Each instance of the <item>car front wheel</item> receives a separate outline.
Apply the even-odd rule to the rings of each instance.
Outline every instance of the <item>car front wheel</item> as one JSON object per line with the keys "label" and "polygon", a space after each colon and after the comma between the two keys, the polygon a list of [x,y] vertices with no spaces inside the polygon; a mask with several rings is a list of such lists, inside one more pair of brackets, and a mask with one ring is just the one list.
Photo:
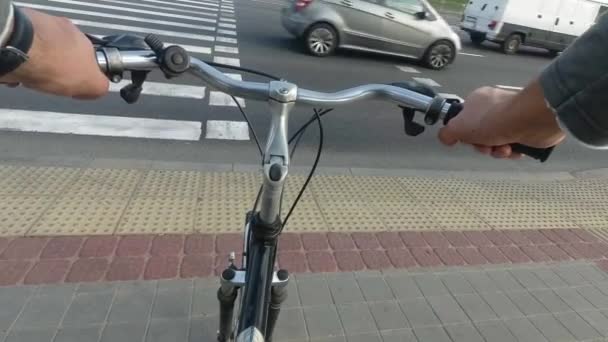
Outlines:
{"label": "car front wheel", "polygon": [[444,68],[448,65],[453,62],[456,53],[455,48],[450,42],[446,41],[440,41],[433,44],[427,51],[423,59],[424,64],[428,67],[435,70],[439,70]]}
{"label": "car front wheel", "polygon": [[330,25],[324,24],[314,24],[307,32],[305,39],[306,46],[309,52],[314,55],[320,57],[324,57],[332,54],[337,46],[338,40],[336,31]]}

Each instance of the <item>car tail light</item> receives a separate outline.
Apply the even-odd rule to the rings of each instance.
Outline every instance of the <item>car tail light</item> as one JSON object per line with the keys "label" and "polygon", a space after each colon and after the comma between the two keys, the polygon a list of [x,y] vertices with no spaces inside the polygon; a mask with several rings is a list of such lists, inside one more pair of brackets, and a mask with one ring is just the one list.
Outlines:
{"label": "car tail light", "polygon": [[308,6],[314,1],[312,0],[297,0],[295,5],[296,11],[299,11],[304,9]]}
{"label": "car tail light", "polygon": [[492,21],[488,24],[488,27],[493,30],[495,29],[498,24],[498,22],[494,20]]}

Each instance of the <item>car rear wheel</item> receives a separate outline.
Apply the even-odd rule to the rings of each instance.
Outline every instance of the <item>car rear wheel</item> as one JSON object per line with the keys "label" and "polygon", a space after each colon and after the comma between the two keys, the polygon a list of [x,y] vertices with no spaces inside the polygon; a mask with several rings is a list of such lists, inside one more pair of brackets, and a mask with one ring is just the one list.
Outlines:
{"label": "car rear wheel", "polygon": [[516,54],[519,49],[522,43],[522,38],[520,34],[512,34],[503,42],[502,46],[503,52],[506,54]]}
{"label": "car rear wheel", "polygon": [[423,59],[424,64],[428,67],[435,70],[439,70],[444,68],[448,65],[454,60],[456,52],[454,46],[450,42],[446,41],[438,41],[431,46],[427,51]]}
{"label": "car rear wheel", "polygon": [[320,57],[324,57],[330,55],[334,52],[338,42],[337,34],[334,28],[327,24],[314,24],[307,32],[305,39],[306,46],[309,52],[314,55]]}

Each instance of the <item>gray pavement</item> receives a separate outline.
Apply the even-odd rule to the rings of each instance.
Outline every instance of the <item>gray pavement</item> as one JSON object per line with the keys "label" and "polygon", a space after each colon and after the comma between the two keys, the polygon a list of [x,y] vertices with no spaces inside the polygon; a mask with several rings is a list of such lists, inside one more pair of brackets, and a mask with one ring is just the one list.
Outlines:
{"label": "gray pavement", "polygon": [[[290,295],[279,320],[275,341],[367,341],[401,342],[408,341],[461,341],[465,342],[480,341],[502,342],[507,341],[604,341],[608,335],[608,275],[591,263],[563,263],[565,264],[479,268],[456,268],[406,272],[402,271],[296,275],[289,285]],[[215,279],[99,283],[29,287],[0,288],[0,332],[4,342],[66,342],[201,341],[213,341],[217,325],[218,309],[215,297],[217,283]]]}

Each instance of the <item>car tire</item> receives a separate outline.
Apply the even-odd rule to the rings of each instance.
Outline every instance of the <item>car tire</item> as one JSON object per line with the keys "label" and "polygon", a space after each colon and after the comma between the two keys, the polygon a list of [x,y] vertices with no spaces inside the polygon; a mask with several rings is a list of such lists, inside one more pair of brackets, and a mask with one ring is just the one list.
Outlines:
{"label": "car tire", "polygon": [[512,35],[508,36],[502,44],[502,49],[505,54],[513,54],[517,53],[522,43],[522,36],[519,34],[510,34]]}
{"label": "car tire", "polygon": [[558,57],[561,52],[560,50],[556,50],[550,49],[549,51],[549,55],[552,57]]}
{"label": "car tire", "polygon": [[453,44],[448,41],[443,40],[434,43],[428,48],[423,60],[424,65],[429,68],[435,70],[440,70],[444,68],[448,65],[452,63],[455,58],[456,50]]}
{"label": "car tire", "polygon": [[336,30],[330,25],[322,23],[311,25],[304,37],[304,43],[309,53],[318,57],[325,57],[333,54],[338,44],[338,36]]}
{"label": "car tire", "polygon": [[474,45],[479,46],[486,40],[486,38],[485,34],[481,33],[470,33],[470,37],[471,41]]}

